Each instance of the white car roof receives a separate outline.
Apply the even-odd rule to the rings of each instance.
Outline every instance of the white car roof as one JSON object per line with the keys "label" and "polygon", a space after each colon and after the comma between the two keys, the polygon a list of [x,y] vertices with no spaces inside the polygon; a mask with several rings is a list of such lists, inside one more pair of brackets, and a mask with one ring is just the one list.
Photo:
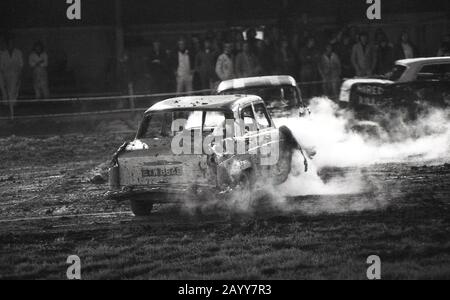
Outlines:
{"label": "white car roof", "polygon": [[279,75],[277,76],[266,76],[245,78],[241,78],[229,80],[221,82],[217,89],[217,93],[221,93],[225,91],[240,89],[244,88],[259,87],[265,87],[286,85],[291,86],[298,86],[294,78],[290,76]]}
{"label": "white car roof", "polygon": [[425,58],[421,58],[405,59],[397,61],[397,64],[408,66],[410,66],[418,64],[423,65],[421,64],[426,64],[445,63],[450,63],[450,57],[429,57]]}

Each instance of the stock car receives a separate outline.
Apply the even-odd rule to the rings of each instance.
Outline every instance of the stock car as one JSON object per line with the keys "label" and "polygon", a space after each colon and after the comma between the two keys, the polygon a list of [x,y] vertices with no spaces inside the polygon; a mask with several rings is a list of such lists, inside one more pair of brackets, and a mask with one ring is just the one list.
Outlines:
{"label": "stock car", "polygon": [[109,172],[110,188],[108,199],[130,200],[132,212],[137,216],[146,216],[150,214],[155,203],[177,203],[192,199],[205,199],[227,197],[237,192],[240,198],[251,199],[253,191],[259,187],[268,184],[279,185],[286,181],[290,173],[293,152],[296,148],[303,154],[306,172],[307,170],[307,158],[287,127],[276,128],[263,100],[257,96],[226,95],[222,96],[185,97],[169,99],[156,104],[146,111],[134,141],[123,144],[113,157],[113,164]]}
{"label": "stock car", "polygon": [[297,85],[296,80],[290,76],[264,76],[260,77],[240,78],[221,82],[216,90],[216,94],[221,95],[232,95],[236,94],[247,95],[257,95],[263,99],[272,117],[276,118],[280,117],[299,116],[303,116],[309,113],[307,106],[303,102],[301,92]]}
{"label": "stock car", "polygon": [[355,111],[360,118],[365,119],[370,119],[379,114],[385,113],[396,108],[406,108],[412,115],[416,114],[422,105],[431,106],[444,107],[450,105],[450,57],[432,57],[430,58],[419,58],[400,60],[396,62],[393,70],[384,76],[376,78],[359,78],[346,80],[342,85],[339,99],[342,106],[347,107]]}

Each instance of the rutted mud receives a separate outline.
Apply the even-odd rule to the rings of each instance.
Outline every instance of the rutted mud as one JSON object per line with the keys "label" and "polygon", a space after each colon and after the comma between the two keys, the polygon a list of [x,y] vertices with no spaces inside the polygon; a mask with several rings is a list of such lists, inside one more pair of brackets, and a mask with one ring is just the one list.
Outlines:
{"label": "rutted mud", "polygon": [[[450,165],[444,161],[430,161],[425,164],[403,163],[343,168],[325,168],[318,172],[323,183],[333,182],[339,187],[339,178],[358,177],[364,190],[351,194],[347,193],[289,197],[285,200],[292,210],[277,209],[259,214],[241,214],[228,211],[199,210],[194,214],[174,205],[159,205],[151,217],[140,219],[132,216],[128,204],[105,200],[104,195],[108,184],[100,180],[96,185],[91,182],[93,176],[106,168],[105,161],[126,138],[122,136],[98,136],[86,137],[73,135],[49,140],[23,140],[23,148],[15,148],[17,159],[8,153],[8,159],[1,162],[0,183],[0,271],[0,278],[64,278],[66,257],[75,253],[81,254],[88,267],[84,274],[86,278],[201,278],[204,267],[199,266],[176,245],[187,247],[199,255],[200,261],[208,260],[210,249],[216,248],[248,268],[257,271],[239,276],[227,272],[227,263],[219,264],[209,272],[214,279],[228,274],[227,278],[305,278],[309,276],[320,278],[324,267],[320,261],[340,257],[337,261],[341,268],[348,268],[348,276],[342,277],[361,278],[357,270],[351,268],[360,261],[364,269],[364,256],[375,251],[386,257],[387,263],[400,264],[400,270],[408,270],[410,261],[421,266],[411,273],[386,270],[388,277],[450,278],[448,268],[439,267],[450,265],[450,258],[447,254],[450,232]],[[269,255],[285,258],[294,262],[312,265],[308,274],[294,266],[269,271],[264,269],[262,264],[236,256],[242,247],[247,247],[256,260],[260,250]],[[117,265],[98,264],[104,255],[117,258],[132,269],[119,273]],[[183,266],[191,264],[186,270],[173,264],[178,259],[183,260]],[[150,252],[155,264],[145,266]],[[286,253],[289,249],[299,251],[294,258]],[[40,158],[31,159],[29,152]],[[146,247],[152,247],[146,252],[141,251]],[[177,259],[167,260],[167,255]],[[336,266],[336,260],[328,263]],[[167,250],[158,252],[161,247]]]}

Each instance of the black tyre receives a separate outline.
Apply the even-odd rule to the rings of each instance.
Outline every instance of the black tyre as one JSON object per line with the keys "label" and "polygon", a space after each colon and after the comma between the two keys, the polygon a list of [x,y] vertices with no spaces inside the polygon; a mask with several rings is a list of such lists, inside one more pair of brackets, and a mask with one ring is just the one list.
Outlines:
{"label": "black tyre", "polygon": [[283,126],[279,128],[280,133],[279,138],[280,139],[279,158],[277,164],[273,167],[274,183],[275,185],[279,185],[285,182],[288,178],[292,168],[292,159],[294,150],[298,148],[298,144],[291,132],[287,127]]}
{"label": "black tyre", "polygon": [[136,200],[130,200],[131,208],[132,211],[135,216],[139,217],[143,217],[148,216],[151,214],[153,207],[153,203],[148,201]]}
{"label": "black tyre", "polygon": [[243,173],[240,178],[239,183],[236,189],[237,194],[242,202],[243,203],[251,203],[253,198],[253,195],[254,185],[250,171]]}

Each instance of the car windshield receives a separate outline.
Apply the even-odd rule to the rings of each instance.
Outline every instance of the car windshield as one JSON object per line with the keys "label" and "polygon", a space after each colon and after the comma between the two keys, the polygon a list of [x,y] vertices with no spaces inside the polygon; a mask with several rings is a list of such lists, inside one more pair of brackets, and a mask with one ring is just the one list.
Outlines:
{"label": "car windshield", "polygon": [[183,130],[183,124],[185,130],[203,130],[205,134],[209,134],[216,130],[224,127],[226,119],[224,111],[202,111],[186,111],[164,112],[155,112],[146,116],[142,122],[137,135],[137,139],[148,139],[172,137]]}
{"label": "car windshield", "polygon": [[395,65],[392,70],[388,73],[386,75],[387,79],[393,81],[397,81],[401,78],[405,71],[408,68],[402,65]]}
{"label": "car windshield", "polygon": [[258,96],[262,98],[266,104],[268,108],[274,108],[293,107],[297,106],[300,102],[300,96],[296,87],[290,86],[276,86],[272,87],[250,87],[237,89],[233,89],[222,92],[222,94],[229,95],[237,94],[254,95]]}

